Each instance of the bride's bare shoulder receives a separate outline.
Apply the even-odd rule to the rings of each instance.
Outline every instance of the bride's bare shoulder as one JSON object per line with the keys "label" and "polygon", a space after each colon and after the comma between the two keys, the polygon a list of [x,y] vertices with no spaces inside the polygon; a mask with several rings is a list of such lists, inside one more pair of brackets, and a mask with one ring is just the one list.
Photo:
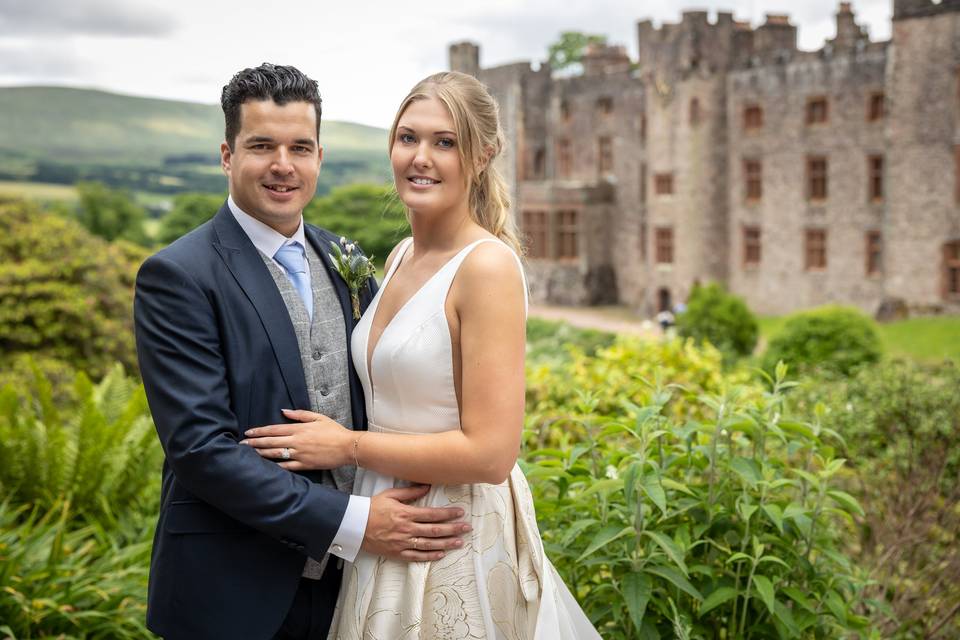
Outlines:
{"label": "bride's bare shoulder", "polygon": [[484,242],[477,245],[465,259],[454,281],[454,286],[462,291],[470,291],[469,295],[462,296],[463,300],[472,304],[485,304],[493,299],[502,302],[516,302],[522,306],[524,298],[523,292],[524,280],[521,271],[521,265],[514,251],[502,242]]}

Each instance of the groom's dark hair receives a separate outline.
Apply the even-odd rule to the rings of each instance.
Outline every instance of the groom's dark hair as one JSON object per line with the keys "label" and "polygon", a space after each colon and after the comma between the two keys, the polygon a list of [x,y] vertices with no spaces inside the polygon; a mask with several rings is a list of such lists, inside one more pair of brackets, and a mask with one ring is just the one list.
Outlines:
{"label": "groom's dark hair", "polygon": [[222,88],[221,103],[225,119],[225,138],[229,147],[233,152],[235,139],[239,132],[241,124],[241,105],[248,100],[264,100],[271,99],[278,105],[301,101],[313,104],[316,115],[317,135],[319,136],[322,109],[321,105],[322,101],[318,89],[318,84],[293,66],[276,65],[269,63],[264,63],[255,68],[247,68],[235,74],[228,84]]}

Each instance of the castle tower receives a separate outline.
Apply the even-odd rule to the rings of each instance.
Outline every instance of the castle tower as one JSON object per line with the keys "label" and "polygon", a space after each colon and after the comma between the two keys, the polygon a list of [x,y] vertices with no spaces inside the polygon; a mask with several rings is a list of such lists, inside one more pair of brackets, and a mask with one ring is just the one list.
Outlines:
{"label": "castle tower", "polygon": [[449,66],[450,70],[465,73],[477,77],[480,71],[479,57],[480,51],[479,46],[471,42],[465,41],[450,45],[449,50]]}

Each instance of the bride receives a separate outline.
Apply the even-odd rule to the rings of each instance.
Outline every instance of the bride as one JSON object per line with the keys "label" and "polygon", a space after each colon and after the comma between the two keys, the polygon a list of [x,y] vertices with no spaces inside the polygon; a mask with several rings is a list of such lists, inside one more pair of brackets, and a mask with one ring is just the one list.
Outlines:
{"label": "bride", "polygon": [[[599,637],[546,557],[537,527],[530,490],[517,464],[523,421],[526,287],[505,183],[493,164],[503,145],[496,102],[473,76],[447,71],[425,78],[404,98],[390,131],[390,156],[397,192],[408,210],[413,234],[391,252],[381,288],[352,333],[352,356],[365,393],[369,431],[354,432],[321,415],[305,411],[287,412],[290,418],[311,424],[283,442],[296,456],[282,465],[291,470],[320,469],[357,464],[354,494],[370,496],[388,488],[416,483],[432,485],[417,505],[462,507],[473,529],[453,551],[432,550],[430,539],[412,539],[412,546],[430,561],[406,563],[361,551],[353,564],[346,567],[330,638],[365,640],[484,638],[555,640]],[[257,448],[264,457],[276,458],[277,447]]]}

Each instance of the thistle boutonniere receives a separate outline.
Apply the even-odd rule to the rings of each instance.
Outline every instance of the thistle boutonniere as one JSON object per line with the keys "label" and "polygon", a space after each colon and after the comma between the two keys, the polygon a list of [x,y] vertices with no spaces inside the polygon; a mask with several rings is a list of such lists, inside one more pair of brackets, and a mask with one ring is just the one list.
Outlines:
{"label": "thistle boutonniere", "polygon": [[328,254],[335,268],[346,284],[351,294],[353,319],[360,319],[360,310],[359,291],[377,271],[370,258],[363,255],[355,243],[349,242],[344,237],[340,237],[339,244],[331,241],[332,253]]}

